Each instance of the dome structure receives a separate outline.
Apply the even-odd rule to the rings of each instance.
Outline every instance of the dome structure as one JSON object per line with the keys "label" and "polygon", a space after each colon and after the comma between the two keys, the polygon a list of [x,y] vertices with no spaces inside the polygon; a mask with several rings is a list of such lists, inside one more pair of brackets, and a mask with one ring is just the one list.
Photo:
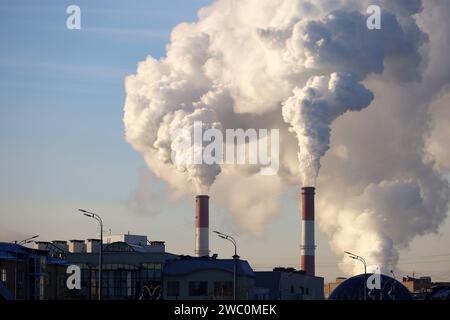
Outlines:
{"label": "dome structure", "polygon": [[393,278],[386,275],[380,275],[381,284],[379,289],[367,289],[366,280],[373,274],[370,273],[366,274],[362,274],[349,278],[339,285],[330,295],[329,300],[365,300],[364,289],[366,290],[366,300],[412,300],[412,296],[407,288],[398,281]]}

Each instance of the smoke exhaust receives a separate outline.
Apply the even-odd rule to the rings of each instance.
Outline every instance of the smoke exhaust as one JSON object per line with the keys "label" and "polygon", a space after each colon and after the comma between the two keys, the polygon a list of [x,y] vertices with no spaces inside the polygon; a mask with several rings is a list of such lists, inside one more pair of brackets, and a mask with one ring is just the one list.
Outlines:
{"label": "smoke exhaust", "polygon": [[209,195],[197,195],[196,198],[196,217],[195,240],[195,255],[199,257],[205,256],[209,256]]}
{"label": "smoke exhaust", "polygon": [[311,276],[315,276],[315,246],[314,223],[314,217],[315,207],[314,209],[315,187],[303,187],[301,193],[301,199],[302,221],[301,244],[300,248],[301,250],[301,258],[300,260],[301,268],[306,274]]}

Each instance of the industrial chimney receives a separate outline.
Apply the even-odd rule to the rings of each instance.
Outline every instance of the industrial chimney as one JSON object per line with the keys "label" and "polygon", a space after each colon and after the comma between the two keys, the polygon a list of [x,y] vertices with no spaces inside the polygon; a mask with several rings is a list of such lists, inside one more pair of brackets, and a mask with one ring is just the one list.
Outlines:
{"label": "industrial chimney", "polygon": [[302,222],[301,245],[301,268],[306,274],[311,276],[315,276],[315,247],[314,224],[314,214],[315,210],[314,206],[315,188],[313,187],[303,187],[301,193]]}
{"label": "industrial chimney", "polygon": [[197,195],[196,198],[196,218],[195,241],[195,255],[199,257],[205,256],[209,256],[209,195]]}

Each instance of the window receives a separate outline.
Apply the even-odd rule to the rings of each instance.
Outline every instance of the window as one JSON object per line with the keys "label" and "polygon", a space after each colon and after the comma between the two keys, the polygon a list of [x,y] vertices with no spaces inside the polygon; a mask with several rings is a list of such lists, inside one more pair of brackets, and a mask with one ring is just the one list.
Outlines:
{"label": "window", "polygon": [[309,288],[306,288],[306,295],[309,295]]}
{"label": "window", "polygon": [[7,276],[6,269],[1,269],[1,280],[2,282],[6,282],[7,280]]}
{"label": "window", "polygon": [[178,297],[180,294],[180,283],[177,281],[168,281],[167,284],[167,296]]}
{"label": "window", "polygon": [[290,293],[293,294],[294,292],[294,286],[291,286],[290,289]]}
{"label": "window", "polygon": [[119,297],[132,297],[136,295],[137,273],[136,271],[128,270],[109,270],[104,272],[104,279],[102,275],[102,286],[105,291],[106,295],[110,296]]}
{"label": "window", "polygon": [[142,266],[141,273],[141,277],[143,282],[151,282],[160,281],[162,276],[161,269],[162,271],[162,265],[158,263],[143,263]]}
{"label": "window", "polygon": [[299,290],[301,295],[303,295],[305,292],[304,287],[300,287]]}
{"label": "window", "polygon": [[204,282],[196,281],[194,282],[189,282],[189,295],[192,296],[205,296],[207,295],[208,287],[208,282]]}
{"label": "window", "polygon": [[134,250],[129,244],[122,242],[114,242],[110,244],[109,244],[105,247],[104,252],[134,252]]}
{"label": "window", "polygon": [[231,297],[233,294],[233,283],[231,282],[227,281],[225,282],[215,282],[214,285],[214,296],[219,297]]}

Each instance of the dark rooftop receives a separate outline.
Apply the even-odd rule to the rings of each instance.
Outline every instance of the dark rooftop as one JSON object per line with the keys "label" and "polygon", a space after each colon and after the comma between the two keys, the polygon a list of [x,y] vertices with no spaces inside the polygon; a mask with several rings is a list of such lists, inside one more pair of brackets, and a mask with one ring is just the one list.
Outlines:
{"label": "dark rooftop", "polygon": [[[228,272],[233,273],[234,267],[234,259],[213,259],[209,257],[197,257],[181,256],[181,259],[171,260],[167,261],[164,271],[166,275],[182,275],[191,273],[196,272],[208,270],[220,270]],[[238,260],[238,266],[237,271],[239,276],[255,277],[253,270],[250,266],[247,261],[243,260]]]}

